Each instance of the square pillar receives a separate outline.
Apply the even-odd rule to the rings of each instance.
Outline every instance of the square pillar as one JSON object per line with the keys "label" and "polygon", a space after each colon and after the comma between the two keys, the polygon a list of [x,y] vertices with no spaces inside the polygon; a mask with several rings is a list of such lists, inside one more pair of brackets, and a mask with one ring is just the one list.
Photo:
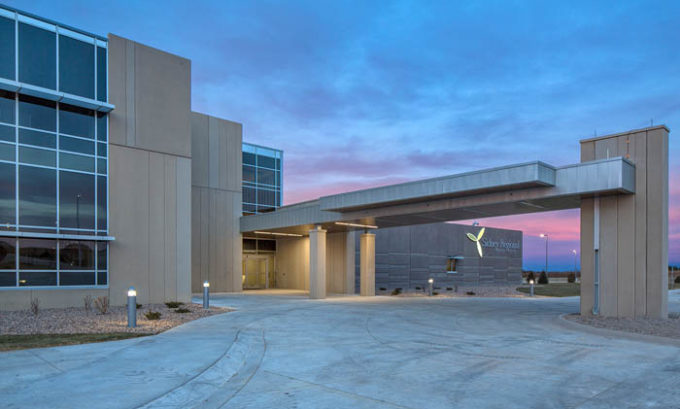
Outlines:
{"label": "square pillar", "polygon": [[321,299],[326,298],[326,230],[322,229],[320,225],[309,231],[309,242],[310,250],[309,255],[310,259],[309,272],[309,297],[312,299]]}
{"label": "square pillar", "polygon": [[371,233],[363,233],[360,238],[360,296],[375,296],[375,234]]}

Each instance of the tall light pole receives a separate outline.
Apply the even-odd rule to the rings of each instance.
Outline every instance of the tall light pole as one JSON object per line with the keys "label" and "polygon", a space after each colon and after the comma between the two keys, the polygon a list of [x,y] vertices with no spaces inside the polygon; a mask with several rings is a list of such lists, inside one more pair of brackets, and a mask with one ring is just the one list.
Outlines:
{"label": "tall light pole", "polygon": [[572,252],[574,256],[574,276],[576,282],[577,272],[577,250],[575,249],[573,249]]}
{"label": "tall light pole", "polygon": [[548,276],[548,243],[549,239],[548,234],[541,233],[540,236],[541,238],[545,238],[545,269],[546,279]]}

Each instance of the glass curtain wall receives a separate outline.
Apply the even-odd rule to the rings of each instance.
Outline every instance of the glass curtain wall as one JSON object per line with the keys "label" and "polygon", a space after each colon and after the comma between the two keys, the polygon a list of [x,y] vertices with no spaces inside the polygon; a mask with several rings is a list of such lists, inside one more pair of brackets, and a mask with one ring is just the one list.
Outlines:
{"label": "glass curtain wall", "polygon": [[[0,90],[0,288],[60,286],[106,286],[108,282],[108,132],[108,115],[94,110],[26,95],[22,91]],[[107,44],[102,39],[88,36],[0,8],[0,78],[73,95],[95,101],[107,102]]]}
{"label": "glass curtain wall", "polygon": [[243,214],[246,215],[259,213],[270,212],[281,206],[282,200],[282,169],[283,151],[272,149],[244,143],[242,148],[243,162]]}

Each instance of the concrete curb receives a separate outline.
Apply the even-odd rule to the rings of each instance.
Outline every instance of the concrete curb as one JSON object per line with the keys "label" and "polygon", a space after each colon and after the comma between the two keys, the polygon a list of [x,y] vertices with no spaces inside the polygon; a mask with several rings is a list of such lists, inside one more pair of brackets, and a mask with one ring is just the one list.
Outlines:
{"label": "concrete curb", "polygon": [[564,317],[571,314],[560,314],[557,320],[558,324],[568,329],[600,336],[611,338],[651,343],[668,346],[672,346],[680,348],[680,339],[657,336],[601,328],[591,326],[568,320]]}

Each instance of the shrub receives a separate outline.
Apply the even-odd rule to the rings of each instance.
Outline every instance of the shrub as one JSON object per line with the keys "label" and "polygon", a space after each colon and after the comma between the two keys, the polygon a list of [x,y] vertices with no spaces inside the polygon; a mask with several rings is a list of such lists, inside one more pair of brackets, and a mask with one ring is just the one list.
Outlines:
{"label": "shrub", "polygon": [[162,314],[160,312],[150,311],[149,311],[144,314],[144,316],[149,320],[159,320]]}
{"label": "shrub", "polygon": [[141,304],[137,303],[136,306],[137,309],[140,309],[144,306]]}
{"label": "shrub", "polygon": [[184,313],[188,313],[192,312],[188,309],[184,308],[177,308],[176,310],[175,308],[175,313],[179,313],[184,314]]}
{"label": "shrub", "polygon": [[447,287],[446,289],[447,291],[451,291],[454,289],[451,287]]}
{"label": "shrub", "polygon": [[433,292],[432,295],[435,296],[439,294],[438,292]]}
{"label": "shrub", "polygon": [[467,291],[466,294],[472,296],[472,295],[476,295],[476,293],[472,291]]}
{"label": "shrub", "polygon": [[547,274],[543,271],[542,271],[538,279],[538,284],[548,284],[549,282]]}
{"label": "shrub", "polygon": [[92,306],[93,300],[91,295],[86,295],[83,299],[84,304],[84,308],[88,316],[92,309]]}
{"label": "shrub", "polygon": [[395,296],[400,294],[402,291],[402,289],[400,288],[395,288],[391,293],[391,295]]}
{"label": "shrub", "polygon": [[680,275],[675,278],[675,283],[676,283],[680,284]]}
{"label": "shrub", "polygon": [[575,273],[569,273],[567,277],[567,281],[570,283],[574,283],[576,281],[576,277]]}
{"label": "shrub", "polygon": [[535,282],[535,276],[533,272],[531,270],[527,275],[526,279],[527,283],[530,283],[531,280],[534,280]]}
{"label": "shrub", "polygon": [[184,305],[184,303],[175,301],[171,301],[173,302],[166,302],[165,305],[169,308],[173,309],[175,308],[179,308],[180,306]]}
{"label": "shrub", "polygon": [[386,291],[387,289],[383,287],[379,288],[380,291]]}
{"label": "shrub", "polygon": [[109,300],[107,296],[98,296],[94,301],[94,305],[100,314],[104,315],[108,313],[109,307]]}
{"label": "shrub", "polygon": [[416,286],[415,289],[417,290],[421,290],[421,287],[420,286]]}
{"label": "shrub", "polygon": [[39,299],[35,298],[30,300],[30,311],[33,315],[37,317],[39,315],[40,309],[40,304]]}

